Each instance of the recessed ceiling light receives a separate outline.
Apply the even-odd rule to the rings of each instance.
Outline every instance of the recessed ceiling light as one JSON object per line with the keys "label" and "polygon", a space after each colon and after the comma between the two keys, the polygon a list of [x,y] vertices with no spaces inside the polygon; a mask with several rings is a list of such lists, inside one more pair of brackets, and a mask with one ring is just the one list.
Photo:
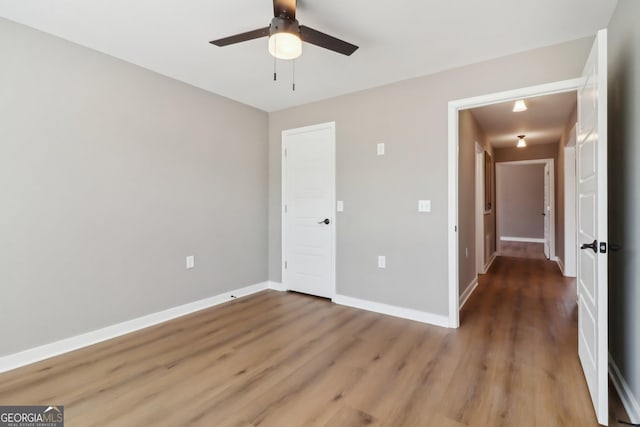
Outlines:
{"label": "recessed ceiling light", "polygon": [[525,111],[528,109],[524,100],[517,100],[514,105],[513,110],[513,112],[520,112]]}
{"label": "recessed ceiling light", "polygon": [[525,135],[519,135],[518,138],[519,138],[517,143],[517,147],[519,148],[523,148],[527,146],[525,139]]}

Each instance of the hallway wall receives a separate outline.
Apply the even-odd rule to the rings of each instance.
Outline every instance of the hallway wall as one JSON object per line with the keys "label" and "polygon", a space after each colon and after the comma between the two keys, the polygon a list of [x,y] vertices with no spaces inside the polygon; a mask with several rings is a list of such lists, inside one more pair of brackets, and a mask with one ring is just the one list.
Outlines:
{"label": "hallway wall", "polygon": [[609,151],[609,242],[623,245],[621,252],[609,252],[609,349],[612,360],[619,369],[629,388],[631,399],[635,400],[635,422],[640,424],[640,250],[637,245],[640,240],[640,139],[640,28],[637,24],[637,19],[640,14],[640,0],[620,0],[609,25],[608,41],[609,55],[608,113],[609,121],[608,145]]}
{"label": "hallway wall", "polygon": [[558,143],[551,144],[531,145],[523,149],[515,147],[509,147],[497,148],[494,150],[496,163],[503,162],[544,159],[549,158],[554,159],[554,173],[555,177],[554,198],[556,202],[556,207],[554,215],[555,237],[555,251],[557,251],[558,240],[565,237],[558,234],[558,222],[564,220],[559,215],[557,207],[557,201],[559,197],[563,196],[558,183]]}
{"label": "hallway wall", "polygon": [[497,220],[498,239],[505,237],[544,239],[544,218],[541,214],[544,210],[544,164],[528,164],[524,165],[502,164],[496,170],[496,182],[497,202],[496,207],[498,211]]}
{"label": "hallway wall", "polygon": [[[473,115],[472,110],[461,110],[459,114],[459,193],[458,198],[459,206],[458,210],[459,254],[459,294],[462,295],[467,288],[477,278],[476,259],[476,142],[482,146],[485,150],[491,153],[493,149],[487,144],[486,135]],[[484,215],[485,227],[485,238],[493,239],[494,234],[495,200],[492,200],[492,207],[491,212]],[[495,249],[491,244],[491,253],[487,254],[483,253],[483,258],[485,262]],[[492,197],[495,198],[495,192],[492,191]]]}

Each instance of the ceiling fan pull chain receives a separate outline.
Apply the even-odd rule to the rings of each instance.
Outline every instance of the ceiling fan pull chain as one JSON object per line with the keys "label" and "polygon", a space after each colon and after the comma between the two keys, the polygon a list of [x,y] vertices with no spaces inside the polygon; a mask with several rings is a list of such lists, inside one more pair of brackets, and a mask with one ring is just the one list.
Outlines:
{"label": "ceiling fan pull chain", "polygon": [[292,90],[295,91],[295,59],[293,59],[293,79]]}
{"label": "ceiling fan pull chain", "polygon": [[[274,58],[274,65],[273,80],[275,81],[277,80],[276,67],[276,63],[277,59],[275,55]],[[274,39],[274,44],[277,48],[277,39]]]}

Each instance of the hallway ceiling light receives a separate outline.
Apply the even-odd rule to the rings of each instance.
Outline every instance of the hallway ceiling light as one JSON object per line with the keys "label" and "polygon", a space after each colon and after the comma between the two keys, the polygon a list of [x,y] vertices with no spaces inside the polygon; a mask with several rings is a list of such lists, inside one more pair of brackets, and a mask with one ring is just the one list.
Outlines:
{"label": "hallway ceiling light", "polygon": [[520,112],[528,110],[524,100],[517,100],[514,105],[513,110],[513,112]]}
{"label": "hallway ceiling light", "polygon": [[517,146],[519,148],[523,148],[527,146],[525,139],[525,135],[518,135],[519,141],[518,139]]}

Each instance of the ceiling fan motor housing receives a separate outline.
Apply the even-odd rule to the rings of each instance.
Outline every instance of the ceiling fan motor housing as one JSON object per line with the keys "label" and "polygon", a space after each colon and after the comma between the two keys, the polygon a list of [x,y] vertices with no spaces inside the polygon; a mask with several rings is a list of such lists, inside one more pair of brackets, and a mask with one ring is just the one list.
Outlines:
{"label": "ceiling fan motor housing", "polygon": [[290,33],[300,37],[300,26],[298,20],[279,17],[274,17],[271,22],[269,30],[269,36],[279,33]]}

